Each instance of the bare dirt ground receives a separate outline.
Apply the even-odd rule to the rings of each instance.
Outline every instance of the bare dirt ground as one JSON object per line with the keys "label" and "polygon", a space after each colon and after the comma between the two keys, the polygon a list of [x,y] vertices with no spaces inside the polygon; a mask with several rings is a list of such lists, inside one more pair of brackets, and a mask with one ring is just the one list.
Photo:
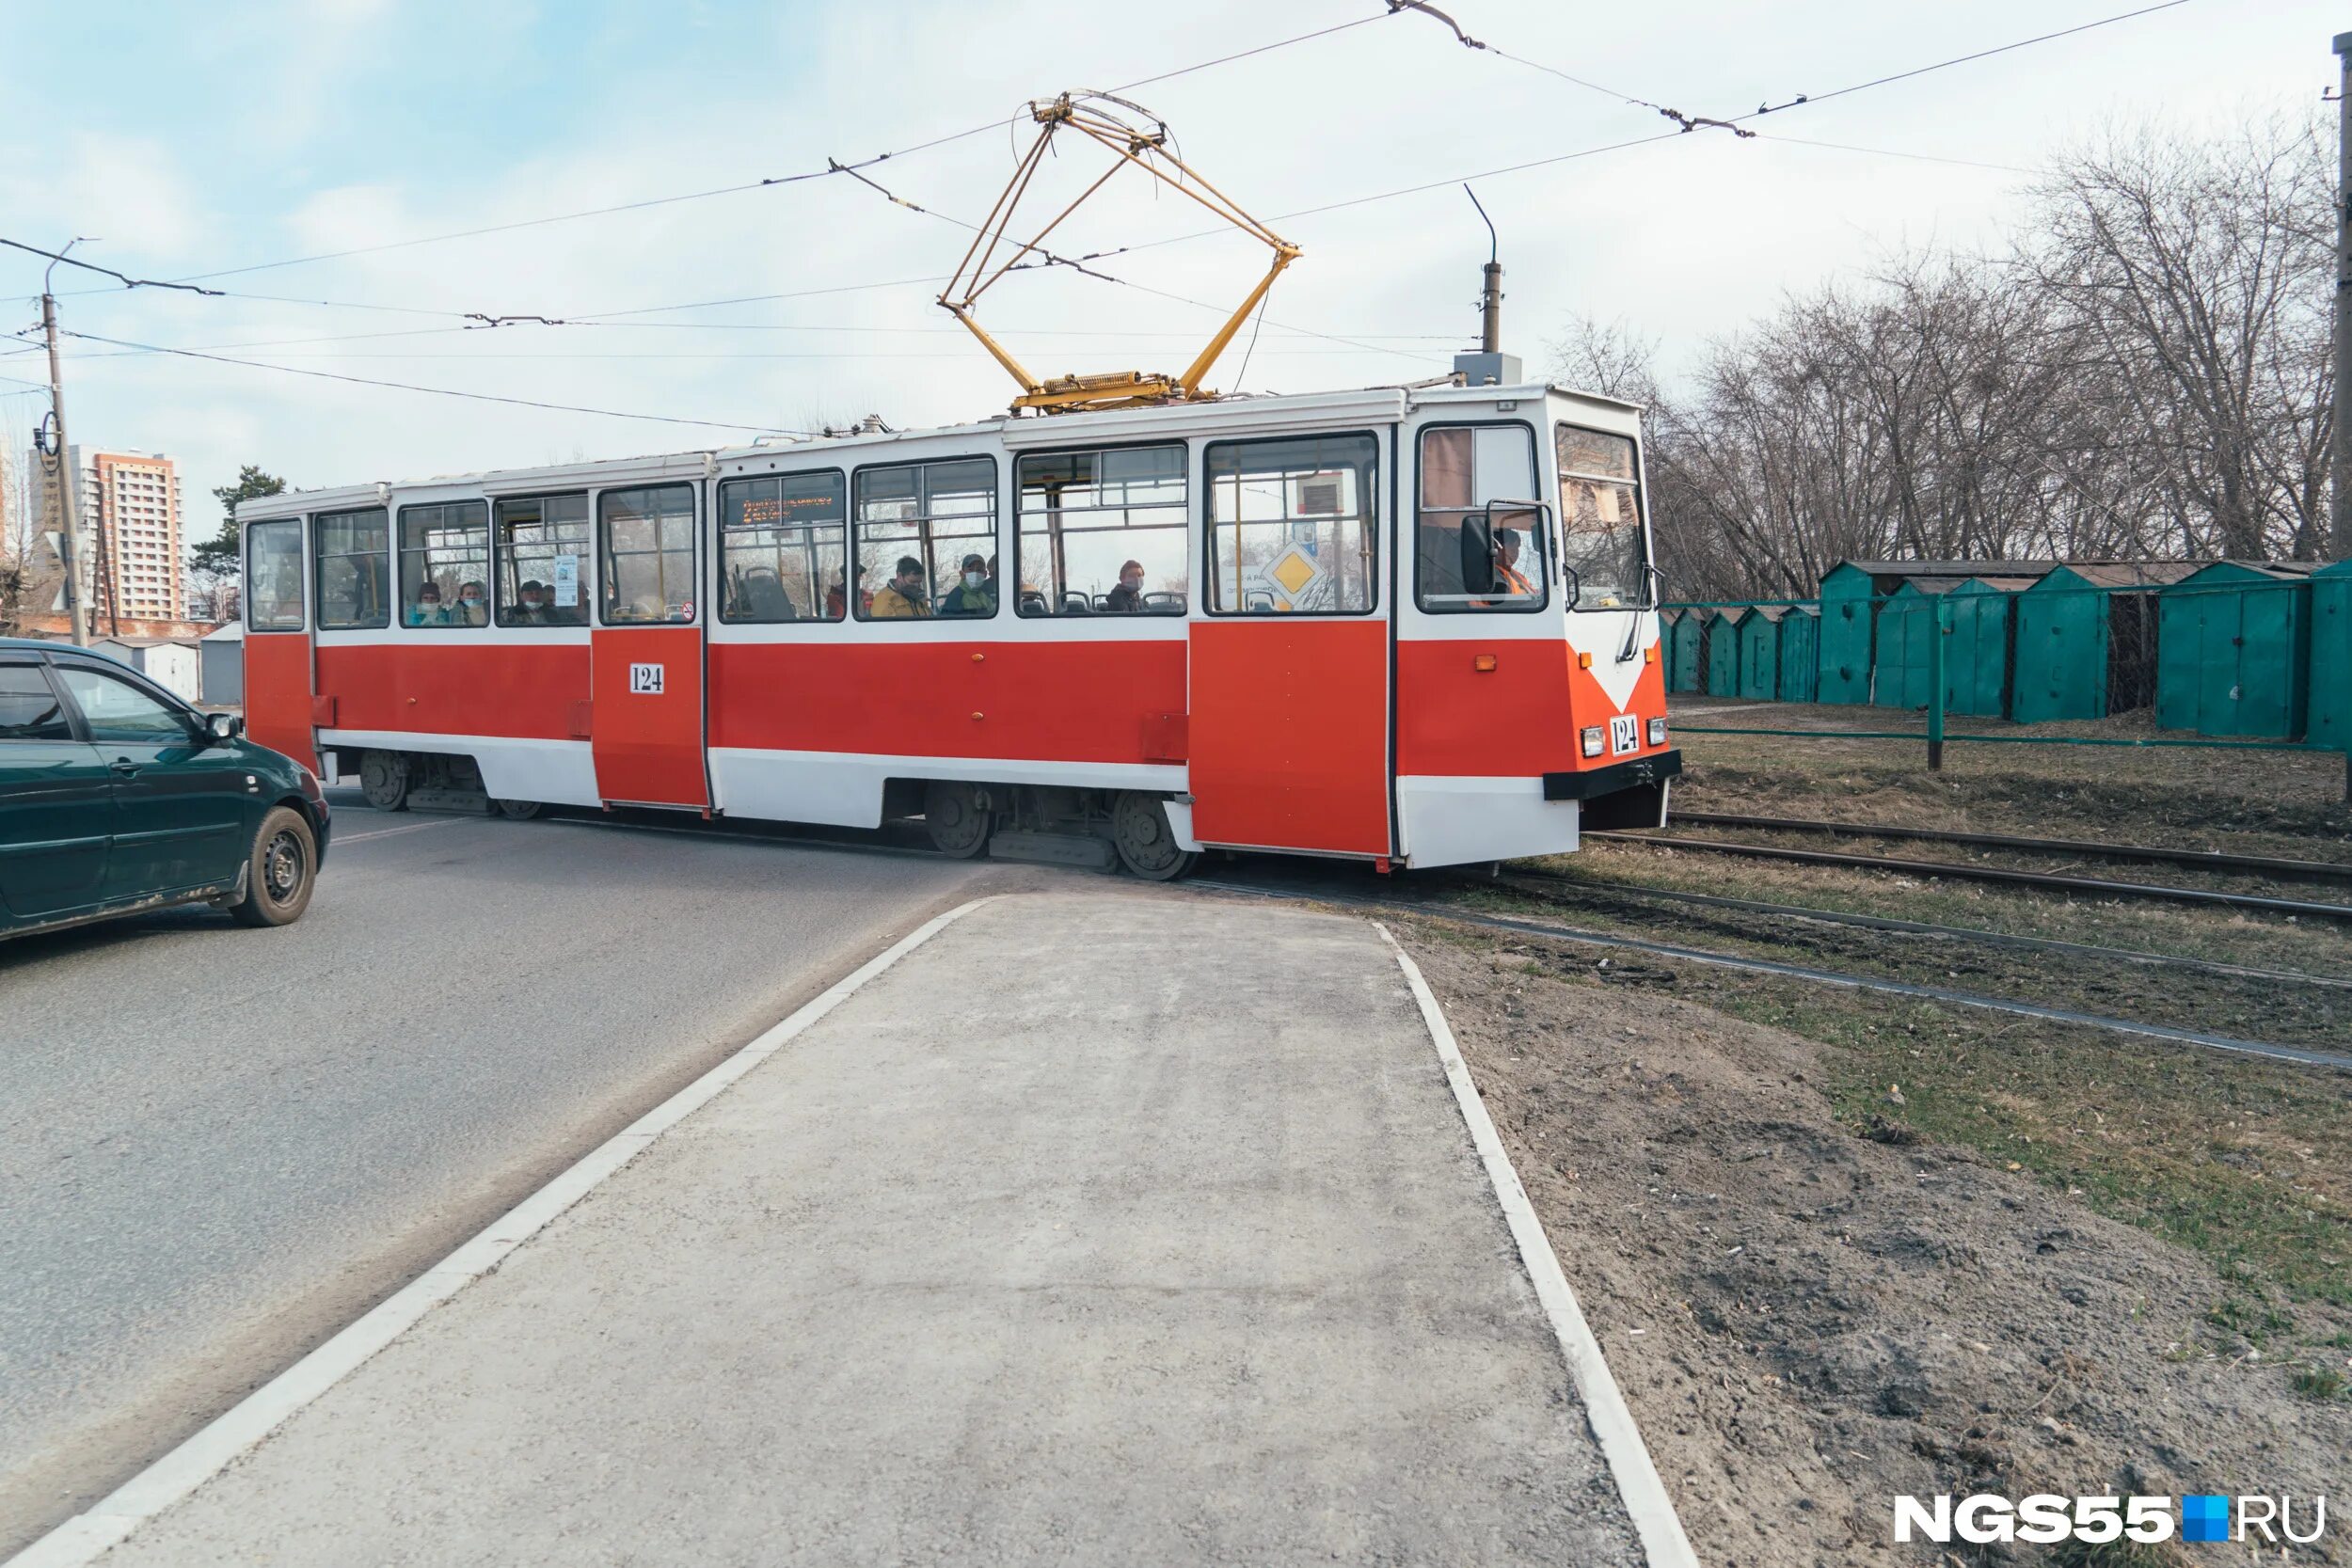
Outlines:
{"label": "bare dirt ground", "polygon": [[[2352,1076],[2212,1059],[2168,1046],[1945,1015],[1931,1007],[1724,982],[1623,954],[1607,981],[1593,950],[1417,919],[1400,928],[1444,1006],[1482,1091],[1631,1404],[1703,1561],[1751,1568],[1916,1563],[2249,1561],[2231,1546],[2050,1557],[2038,1548],[1895,1546],[1890,1524],[1896,1494],[2282,1492],[2352,1501],[2352,1250],[2342,1224]],[[2352,1563],[2352,1534],[2332,1517],[2328,1538],[2291,1561]]]}

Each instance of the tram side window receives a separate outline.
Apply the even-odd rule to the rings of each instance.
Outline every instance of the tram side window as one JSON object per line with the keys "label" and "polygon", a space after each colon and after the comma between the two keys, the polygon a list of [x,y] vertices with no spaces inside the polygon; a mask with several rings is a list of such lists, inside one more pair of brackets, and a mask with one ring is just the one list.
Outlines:
{"label": "tram side window", "polygon": [[389,625],[389,543],[388,512],[380,507],[346,513],[323,515],[313,519],[317,561],[318,624],[321,630],[381,628]]}
{"label": "tram side window", "polygon": [[854,480],[856,613],[861,620],[993,616],[998,608],[994,461],[982,458],[859,469]]}
{"label": "tram side window", "polygon": [[825,472],[766,476],[725,481],[719,487],[723,619],[730,623],[774,623],[803,620],[837,621],[845,617],[847,599],[844,480],[838,469]]}
{"label": "tram side window", "polygon": [[1524,424],[1433,428],[1422,434],[1416,531],[1416,590],[1419,608],[1433,612],[1539,610],[1546,604],[1549,578],[1545,561],[1546,532],[1540,509],[1534,505],[1536,483],[1534,435]]}
{"label": "tram side window", "polygon": [[496,503],[497,576],[494,597],[496,624],[501,626],[576,626],[587,625],[586,565],[590,553],[587,502],[583,495],[503,499]]}
{"label": "tram side window", "polygon": [[244,590],[248,629],[259,631],[301,631],[305,626],[302,588],[303,566],[302,522],[297,518],[251,523],[246,530],[247,572]]}
{"label": "tram side window", "polygon": [[1210,539],[1208,607],[1215,614],[1352,614],[1371,611],[1376,600],[1376,440],[1369,433],[1283,437],[1211,444],[1206,451]]}
{"label": "tram side window", "polygon": [[1563,563],[1577,574],[1579,608],[1592,609],[1647,603],[1647,557],[1639,499],[1635,446],[1630,437],[1588,430],[1563,422],[1556,427],[1556,447],[1560,472]]}
{"label": "tram side window", "polygon": [[409,627],[482,626],[488,621],[489,531],[487,503],[474,500],[402,508],[400,514],[400,552],[403,625]]}
{"label": "tram side window", "polygon": [[675,484],[603,492],[598,502],[602,532],[602,618],[607,625],[681,624],[694,619],[693,491],[691,485]]}
{"label": "tram side window", "polygon": [[1184,614],[1188,605],[1189,565],[1185,448],[1177,446],[1027,454],[1019,459],[1018,612],[1029,616],[1140,613]]}

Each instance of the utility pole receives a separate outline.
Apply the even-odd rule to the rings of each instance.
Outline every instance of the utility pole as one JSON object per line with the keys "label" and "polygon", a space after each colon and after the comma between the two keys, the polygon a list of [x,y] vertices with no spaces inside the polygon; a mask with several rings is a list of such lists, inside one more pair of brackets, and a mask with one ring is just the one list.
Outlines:
{"label": "utility pole", "polygon": [[2335,35],[2332,48],[2339,60],[2339,184],[2336,206],[2336,277],[2333,306],[2333,412],[2330,435],[2329,469],[2331,494],[2330,553],[2338,560],[2352,559],[2352,409],[2346,406],[2352,396],[2352,32]]}
{"label": "utility pole", "polygon": [[79,580],[78,470],[74,464],[67,432],[57,345],[56,303],[45,273],[41,307],[51,388],[56,468],[56,486],[61,514],[60,554],[72,643],[85,647],[88,641],[88,620]]}
{"label": "utility pole", "polygon": [[1500,311],[1502,296],[1501,285],[1502,271],[1499,261],[1499,241],[1490,219],[1470,186],[1466,182],[1464,188],[1490,233],[1490,260],[1483,268],[1482,307],[1482,354],[1492,355],[1500,354]]}

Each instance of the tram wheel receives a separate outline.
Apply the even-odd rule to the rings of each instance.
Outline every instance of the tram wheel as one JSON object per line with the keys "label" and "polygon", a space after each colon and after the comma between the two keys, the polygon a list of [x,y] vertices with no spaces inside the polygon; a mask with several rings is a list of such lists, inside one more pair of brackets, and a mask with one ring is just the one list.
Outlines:
{"label": "tram wheel", "polygon": [[386,812],[399,812],[406,809],[408,793],[408,768],[406,761],[399,753],[371,749],[362,755],[360,780],[363,796],[373,808]]}
{"label": "tram wheel", "polygon": [[1181,848],[1168,821],[1164,802],[1157,797],[1129,790],[1119,795],[1113,808],[1114,843],[1120,861],[1133,875],[1151,880],[1172,880],[1186,874],[1198,859],[1197,853]]}
{"label": "tram wheel", "polygon": [[542,809],[542,802],[501,799],[494,801],[496,808],[501,815],[510,820],[528,820],[537,816]]}
{"label": "tram wheel", "polygon": [[970,784],[940,781],[928,784],[924,797],[924,820],[931,843],[941,853],[957,858],[971,858],[985,852],[991,830],[990,814],[980,791]]}

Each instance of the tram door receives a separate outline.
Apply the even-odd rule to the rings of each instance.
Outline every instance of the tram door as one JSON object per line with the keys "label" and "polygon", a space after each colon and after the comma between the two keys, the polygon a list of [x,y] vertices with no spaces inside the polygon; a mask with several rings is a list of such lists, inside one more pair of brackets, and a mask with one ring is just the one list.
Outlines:
{"label": "tram door", "polygon": [[307,553],[301,517],[250,522],[246,531],[246,569],[243,602],[247,628],[242,644],[245,669],[242,694],[250,736],[257,742],[282,752],[316,770],[320,762],[314,747],[314,659],[306,610]]}
{"label": "tram door", "polygon": [[[608,802],[706,809],[710,802],[705,761],[703,615],[696,559],[698,485],[677,483],[601,491],[596,498],[596,582],[577,587],[597,599],[591,641],[591,742],[599,795]],[[553,588],[559,603],[568,587],[560,580]]]}
{"label": "tram door", "polygon": [[1381,857],[1391,852],[1389,767],[1390,661],[1381,585],[1382,438],[1370,431],[1212,442],[1205,447],[1207,581],[1190,631],[1189,764],[1195,837],[1205,843]]}

